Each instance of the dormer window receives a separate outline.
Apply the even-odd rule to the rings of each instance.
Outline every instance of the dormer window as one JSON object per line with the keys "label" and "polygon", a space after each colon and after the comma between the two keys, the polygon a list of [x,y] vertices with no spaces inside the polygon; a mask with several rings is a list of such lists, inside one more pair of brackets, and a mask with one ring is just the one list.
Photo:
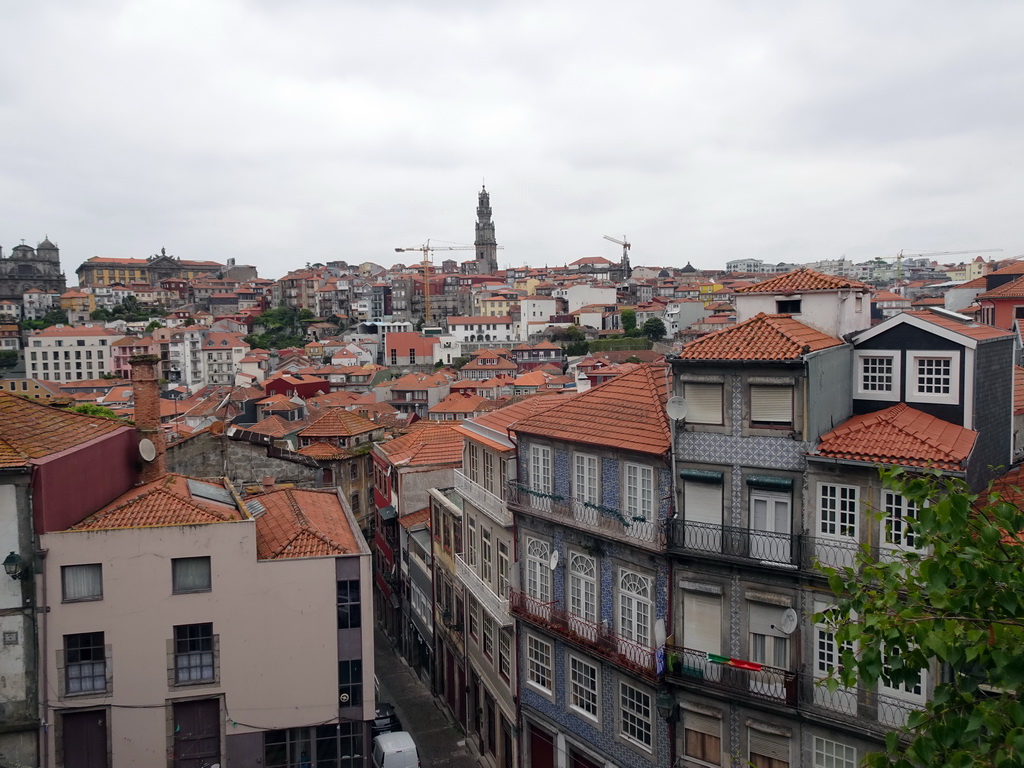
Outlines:
{"label": "dormer window", "polygon": [[776,314],[801,314],[801,299],[778,299],[776,302]]}

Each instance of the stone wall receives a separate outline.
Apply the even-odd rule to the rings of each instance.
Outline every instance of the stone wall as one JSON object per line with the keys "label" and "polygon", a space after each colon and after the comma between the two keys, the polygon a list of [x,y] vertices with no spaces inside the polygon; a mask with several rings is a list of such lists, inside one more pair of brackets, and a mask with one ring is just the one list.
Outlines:
{"label": "stone wall", "polygon": [[170,446],[167,452],[168,471],[194,477],[228,477],[235,484],[251,485],[261,483],[265,476],[273,477],[276,483],[291,483],[303,487],[321,487],[322,470],[268,455],[268,447],[231,439],[224,435],[214,435],[204,433]]}

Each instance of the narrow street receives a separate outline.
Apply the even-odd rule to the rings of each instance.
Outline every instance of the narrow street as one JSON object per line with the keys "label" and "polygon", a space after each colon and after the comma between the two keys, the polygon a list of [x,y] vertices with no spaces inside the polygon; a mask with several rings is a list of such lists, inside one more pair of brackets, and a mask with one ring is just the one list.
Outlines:
{"label": "narrow street", "polygon": [[425,768],[477,768],[481,765],[466,740],[440,709],[440,704],[396,652],[388,639],[379,629],[375,629],[375,665],[379,688],[379,701],[393,703],[403,728],[411,734],[418,748],[421,766]]}

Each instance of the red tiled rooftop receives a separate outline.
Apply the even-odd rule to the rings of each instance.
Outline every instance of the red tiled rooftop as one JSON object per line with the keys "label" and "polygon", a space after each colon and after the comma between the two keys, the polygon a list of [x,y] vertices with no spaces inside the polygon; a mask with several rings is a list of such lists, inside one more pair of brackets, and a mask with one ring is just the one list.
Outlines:
{"label": "red tiled rooftop", "polygon": [[1024,297],[1024,276],[1010,281],[993,289],[982,293],[976,298],[980,300],[992,298],[1017,298]]}
{"label": "red tiled rooftop", "polygon": [[335,492],[324,490],[281,489],[255,497],[266,510],[256,518],[257,540],[257,557],[262,560],[290,558],[325,557],[358,552],[359,545]]}
{"label": "red tiled rooftop", "polygon": [[428,507],[397,518],[400,525],[407,530],[417,525],[424,524],[429,528],[430,522],[430,508]]}
{"label": "red tiled rooftop", "polygon": [[438,422],[429,421],[416,423],[410,432],[392,441],[379,444],[378,448],[394,466],[446,465],[461,466],[462,460],[462,437],[454,428],[455,422]]}
{"label": "red tiled rooftop", "polygon": [[670,446],[669,425],[664,406],[667,400],[665,370],[662,366],[644,365],[574,397],[567,402],[560,401],[559,406],[520,421],[512,428],[518,433],[529,434],[577,443],[584,443],[642,453],[661,455],[668,451]]}
{"label": "red tiled rooftop", "polygon": [[980,341],[999,338],[1012,335],[1010,331],[976,322],[972,319],[968,321],[960,321],[953,317],[947,316],[940,313],[926,310],[904,312],[905,316],[918,318],[943,328],[973,339]]}
{"label": "red tiled rooftop", "polygon": [[823,274],[807,268],[801,268],[791,272],[776,276],[750,286],[743,286],[735,288],[735,293],[745,294],[768,293],[795,293],[809,291],[831,291],[843,289],[855,289],[870,290],[870,286],[862,282],[846,278]]}
{"label": "red tiled rooftop", "polygon": [[931,467],[954,470],[962,469],[975,443],[977,432],[942,420],[912,408],[903,402],[884,410],[853,417],[821,437],[815,455],[832,458],[915,467]]}
{"label": "red tiled rooftop", "polygon": [[317,437],[347,437],[371,432],[377,428],[372,422],[356,414],[341,408],[334,407],[329,409],[298,434],[302,438]]}
{"label": "red tiled rooftop", "polygon": [[843,344],[842,341],[807,326],[787,315],[769,315],[761,313],[728,328],[713,332],[685,345],[679,355],[680,359],[729,360],[796,360],[805,354]]}
{"label": "red tiled rooftop", "polygon": [[467,395],[459,393],[452,393],[427,411],[432,414],[443,413],[470,413],[475,411],[483,404],[489,402],[486,398],[476,395]]}

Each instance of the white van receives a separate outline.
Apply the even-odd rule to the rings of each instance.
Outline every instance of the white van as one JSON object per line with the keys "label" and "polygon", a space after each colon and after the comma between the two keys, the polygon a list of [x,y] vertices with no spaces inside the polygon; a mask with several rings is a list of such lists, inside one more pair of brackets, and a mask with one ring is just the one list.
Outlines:
{"label": "white van", "polygon": [[420,765],[416,746],[410,734],[404,731],[400,731],[378,735],[373,739],[372,750],[372,761],[374,768],[419,768]]}

